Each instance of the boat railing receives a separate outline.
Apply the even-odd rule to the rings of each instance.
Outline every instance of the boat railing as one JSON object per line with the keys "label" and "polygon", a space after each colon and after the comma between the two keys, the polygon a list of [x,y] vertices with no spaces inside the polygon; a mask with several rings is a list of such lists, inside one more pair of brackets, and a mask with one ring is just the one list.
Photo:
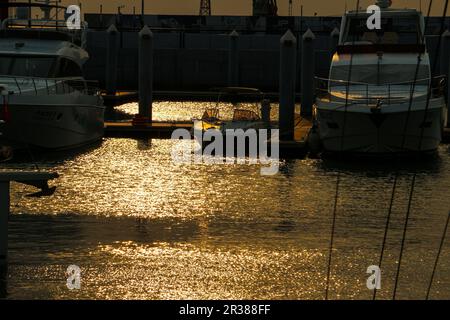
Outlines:
{"label": "boat railing", "polygon": [[411,81],[379,84],[381,85],[366,83],[315,77],[316,98],[320,100],[341,103],[354,103],[370,105],[377,105],[381,102],[385,105],[397,104],[407,102],[412,96],[417,97],[421,95],[426,97],[431,88],[431,98],[438,98],[444,96],[446,84],[446,76],[441,75],[433,78],[419,79],[415,81]]}
{"label": "boat railing", "polygon": [[79,44],[82,48],[86,47],[87,36],[87,32],[88,26],[86,22],[80,22],[80,29],[71,29],[67,27],[67,20],[45,20],[37,19],[35,20],[31,19],[31,20],[13,19],[9,18],[2,21],[0,25],[0,30],[9,31],[19,31],[23,30],[32,31],[51,31],[58,32],[65,35],[66,37],[70,37],[71,42]]}
{"label": "boat railing", "polygon": [[49,78],[25,77],[2,75],[0,77],[0,83],[7,85],[8,90],[11,94],[18,95],[61,95],[79,92],[88,95],[95,95],[100,96],[101,94],[99,87],[98,81],[91,81],[80,78]]}
{"label": "boat railing", "polygon": [[[5,8],[11,8],[17,11],[10,11],[11,15],[7,18],[1,21],[0,26],[0,30],[12,32],[24,30],[29,31],[47,31],[47,32],[51,31],[63,34],[71,41],[85,48],[86,44],[88,24],[83,21],[78,21],[81,23],[76,26],[69,26],[68,19],[71,13],[67,12],[68,8],[60,5],[60,1],[56,0],[53,1],[49,0],[47,4],[40,2],[32,3],[16,2],[14,3],[10,2],[6,4],[0,3],[0,7]],[[36,8],[41,9],[42,13],[35,16],[33,16]],[[18,13],[19,8],[23,9],[27,9],[27,11]]]}
{"label": "boat railing", "polygon": [[61,0],[55,0],[33,1],[29,0],[28,3],[24,2],[13,2],[1,3],[0,6],[1,7],[9,11],[8,16],[2,23],[2,27],[28,27],[30,28],[34,26],[49,27],[63,27],[66,25],[67,7],[60,4]]}
{"label": "boat railing", "polygon": [[53,19],[55,20],[35,19],[27,19],[29,20],[14,18],[9,18],[3,20],[1,24],[1,29],[5,30],[12,29],[26,28],[37,29],[49,29],[47,30],[54,29],[64,31],[78,32],[86,27],[86,24],[80,22],[80,29],[71,29],[67,28],[67,20],[59,20]]}

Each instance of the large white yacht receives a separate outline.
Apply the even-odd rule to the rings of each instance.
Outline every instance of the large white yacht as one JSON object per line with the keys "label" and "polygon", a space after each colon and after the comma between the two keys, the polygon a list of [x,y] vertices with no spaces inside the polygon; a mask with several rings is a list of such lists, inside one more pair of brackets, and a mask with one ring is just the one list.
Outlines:
{"label": "large white yacht", "polygon": [[[104,125],[104,106],[100,93],[94,84],[85,80],[82,73],[82,65],[90,58],[84,47],[86,28],[81,24],[81,29],[69,30],[64,19],[66,10],[57,4],[27,3],[16,2],[8,5],[9,17],[1,21],[0,40],[0,86],[9,93],[0,105],[1,109],[0,116],[2,128],[1,145],[9,145],[15,147],[35,147],[47,149],[68,149],[97,141],[103,137]],[[42,18],[31,18],[40,13],[44,14]]]}
{"label": "large white yacht", "polygon": [[375,154],[385,154],[435,151],[440,144],[447,117],[447,108],[443,94],[445,83],[444,77],[432,78],[429,57],[424,39],[425,25],[424,18],[420,12],[410,9],[390,9],[390,1],[381,1],[377,3],[381,8],[381,29],[368,30],[367,21],[370,15],[363,11],[351,11],[346,13],[342,20],[341,31],[338,49],[332,60],[329,79],[318,79],[318,93],[314,113],[320,136],[325,151],[332,152]]}

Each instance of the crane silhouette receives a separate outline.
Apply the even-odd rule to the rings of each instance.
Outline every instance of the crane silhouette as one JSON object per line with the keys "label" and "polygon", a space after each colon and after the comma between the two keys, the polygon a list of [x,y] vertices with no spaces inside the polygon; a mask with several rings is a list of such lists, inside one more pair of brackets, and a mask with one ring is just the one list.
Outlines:
{"label": "crane silhouette", "polygon": [[210,16],[211,14],[211,1],[209,0],[201,0],[200,5],[200,15],[203,16]]}

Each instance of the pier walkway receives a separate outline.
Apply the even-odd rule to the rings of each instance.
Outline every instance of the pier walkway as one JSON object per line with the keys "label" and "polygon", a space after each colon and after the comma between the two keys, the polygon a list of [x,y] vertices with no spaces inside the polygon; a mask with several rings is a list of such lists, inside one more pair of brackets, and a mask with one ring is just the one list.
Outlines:
{"label": "pier walkway", "polygon": [[[156,121],[143,125],[136,126],[130,121],[126,121],[122,122],[105,122],[105,137],[145,138],[170,139],[174,131],[178,129],[184,129],[190,131],[193,127],[193,123],[188,121],[180,121],[168,122]],[[295,137],[294,141],[282,141],[280,144],[280,153],[285,155],[294,156],[303,156],[307,151],[307,145],[306,141],[310,130],[312,126],[312,121],[306,118],[302,119],[297,115],[296,120]]]}

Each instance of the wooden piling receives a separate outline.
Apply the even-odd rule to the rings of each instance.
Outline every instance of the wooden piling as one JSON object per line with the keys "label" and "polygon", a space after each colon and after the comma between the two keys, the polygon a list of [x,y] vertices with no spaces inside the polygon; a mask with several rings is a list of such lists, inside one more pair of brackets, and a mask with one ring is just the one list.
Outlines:
{"label": "wooden piling", "polygon": [[228,64],[228,86],[235,87],[239,86],[239,51],[238,47],[239,35],[235,29],[229,36],[229,41]]}
{"label": "wooden piling", "polygon": [[[441,57],[440,65],[441,75],[445,75],[447,78],[445,91],[446,95],[446,100],[449,105],[450,97],[450,86],[448,81],[450,74],[450,31],[446,30],[442,35]],[[447,115],[447,126],[450,127],[450,111]]]}
{"label": "wooden piling", "polygon": [[440,58],[441,74],[444,75],[448,76],[450,68],[450,31],[446,30],[442,35],[442,40],[441,53]]}
{"label": "wooden piling", "polygon": [[118,66],[119,46],[119,33],[115,25],[111,25],[107,31],[107,48],[106,61],[105,84],[105,88],[108,95],[115,95],[117,91]]}
{"label": "wooden piling", "polygon": [[301,91],[302,97],[301,101],[302,105],[301,110],[301,115],[305,117],[310,117],[312,114],[312,110],[314,102],[315,90],[315,83],[314,79],[315,75],[315,47],[314,49],[315,35],[309,28],[303,36],[302,55],[302,72],[301,76],[302,80]]}
{"label": "wooden piling", "polygon": [[153,88],[153,77],[154,73],[153,66],[153,34],[148,26],[146,24],[139,33],[139,115],[151,121],[152,117]]}
{"label": "wooden piling", "polygon": [[280,40],[280,99],[279,116],[280,140],[285,140],[290,141],[294,140],[295,114],[295,94],[296,72],[297,41],[293,33],[289,29]]}

